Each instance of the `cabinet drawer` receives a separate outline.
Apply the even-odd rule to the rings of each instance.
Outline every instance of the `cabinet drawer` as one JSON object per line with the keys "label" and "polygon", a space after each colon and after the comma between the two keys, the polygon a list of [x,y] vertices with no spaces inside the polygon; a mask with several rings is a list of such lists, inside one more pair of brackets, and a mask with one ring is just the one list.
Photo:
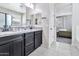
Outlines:
{"label": "cabinet drawer", "polygon": [[34,49],[34,43],[30,44],[30,45],[25,47],[25,54],[26,56],[30,54]]}
{"label": "cabinet drawer", "polygon": [[0,46],[0,56],[9,56],[10,55],[9,48],[9,44],[5,44],[5,45]]}
{"label": "cabinet drawer", "polygon": [[[2,37],[1,39],[3,39],[3,41],[2,42],[0,42],[0,56],[8,56],[9,55],[9,56],[21,56],[21,55],[24,55],[24,51],[23,50],[24,50],[24,47],[23,47],[24,46],[24,40],[22,35],[13,35],[13,36]],[[5,39],[5,40],[4,40]],[[7,39],[7,40],[6,40]]]}
{"label": "cabinet drawer", "polygon": [[42,31],[36,31],[35,34],[37,35],[38,34],[42,34]]}
{"label": "cabinet drawer", "polygon": [[35,49],[39,47],[42,43],[42,31],[39,31],[35,32]]}
{"label": "cabinet drawer", "polygon": [[12,35],[12,36],[0,37],[0,45],[10,42],[17,39],[14,38],[22,37],[23,39],[23,35]]}
{"label": "cabinet drawer", "polygon": [[29,33],[25,34],[25,43],[27,46],[30,42],[34,42],[34,33],[32,32],[33,33]]}

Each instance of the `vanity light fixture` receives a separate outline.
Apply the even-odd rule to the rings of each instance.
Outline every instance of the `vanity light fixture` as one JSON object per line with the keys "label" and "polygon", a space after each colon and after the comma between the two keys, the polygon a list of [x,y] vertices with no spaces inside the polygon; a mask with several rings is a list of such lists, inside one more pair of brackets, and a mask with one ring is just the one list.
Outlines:
{"label": "vanity light fixture", "polygon": [[33,9],[34,9],[34,5],[31,3],[24,3],[25,6],[30,8]]}

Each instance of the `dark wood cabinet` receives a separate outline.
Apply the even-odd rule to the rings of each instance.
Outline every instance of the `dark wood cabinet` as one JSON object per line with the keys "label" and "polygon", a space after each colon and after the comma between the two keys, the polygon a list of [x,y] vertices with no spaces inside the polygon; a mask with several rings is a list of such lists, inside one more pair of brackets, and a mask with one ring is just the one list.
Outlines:
{"label": "dark wood cabinet", "polygon": [[10,48],[9,44],[10,43],[6,44],[0,46],[0,56],[9,56],[10,54]]}
{"label": "dark wood cabinet", "polygon": [[25,54],[26,56],[30,54],[34,49],[34,32],[29,32],[31,33],[26,33],[25,36]]}
{"label": "dark wood cabinet", "polygon": [[23,53],[24,49],[23,45],[24,45],[23,41],[23,37],[19,36],[21,37],[13,38],[16,39],[16,40],[12,42],[13,47],[12,45],[13,51],[13,56],[23,56],[24,55],[24,51]]}
{"label": "dark wood cabinet", "polygon": [[42,31],[36,31],[35,34],[35,49],[39,47],[42,43]]}
{"label": "dark wood cabinet", "polygon": [[[0,39],[4,39],[4,40],[0,42],[0,56],[20,56],[24,55],[24,40],[22,35],[12,35],[14,36],[9,36],[1,38]],[[6,40],[7,37],[7,42]]]}
{"label": "dark wood cabinet", "polygon": [[33,43],[34,43],[34,32],[29,32],[31,33],[26,33],[25,36],[25,46],[27,46]]}
{"label": "dark wood cabinet", "polygon": [[25,36],[25,54],[26,56],[30,54],[32,52],[42,44],[42,31],[37,31],[35,32],[26,33]]}
{"label": "dark wood cabinet", "polygon": [[30,54],[30,53],[34,51],[34,43],[31,44],[25,47],[25,54],[26,56]]}
{"label": "dark wood cabinet", "polygon": [[26,55],[26,56],[30,54],[32,52],[42,44],[42,31],[34,31],[36,32],[32,32],[21,34],[13,35],[4,37],[0,37],[0,56],[22,56]]}

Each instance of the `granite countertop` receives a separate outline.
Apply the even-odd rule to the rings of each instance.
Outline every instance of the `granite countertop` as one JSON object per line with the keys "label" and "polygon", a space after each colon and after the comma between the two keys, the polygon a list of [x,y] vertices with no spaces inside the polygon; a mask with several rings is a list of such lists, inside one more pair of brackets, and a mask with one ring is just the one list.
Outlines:
{"label": "granite countertop", "polygon": [[0,37],[3,37],[13,35],[26,33],[38,31],[43,30],[41,29],[28,29],[26,30],[14,31],[1,32],[0,33]]}

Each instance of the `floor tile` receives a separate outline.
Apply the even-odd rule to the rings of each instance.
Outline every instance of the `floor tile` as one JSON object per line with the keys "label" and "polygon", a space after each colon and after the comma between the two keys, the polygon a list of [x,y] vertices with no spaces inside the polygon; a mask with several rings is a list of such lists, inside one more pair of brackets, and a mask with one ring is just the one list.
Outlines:
{"label": "floor tile", "polygon": [[79,56],[79,49],[75,48],[76,47],[71,47],[71,45],[69,44],[57,42],[55,48],[52,47],[48,49],[49,48],[43,48],[45,47],[41,46],[35,50],[35,51],[30,54],[29,56]]}

